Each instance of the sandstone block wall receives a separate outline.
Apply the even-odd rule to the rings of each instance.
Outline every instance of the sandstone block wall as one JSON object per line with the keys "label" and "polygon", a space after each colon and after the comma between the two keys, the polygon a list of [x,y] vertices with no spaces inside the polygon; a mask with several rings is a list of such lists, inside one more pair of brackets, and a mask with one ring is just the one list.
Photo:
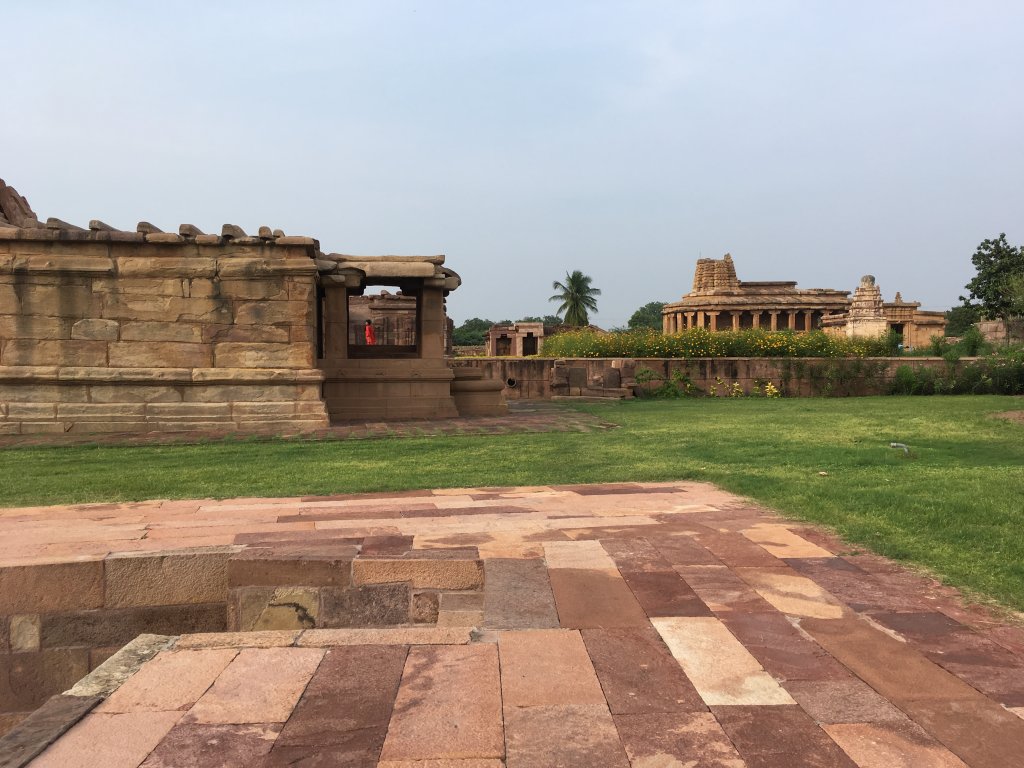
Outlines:
{"label": "sandstone block wall", "polygon": [[305,543],[268,543],[253,533],[254,544],[142,553],[120,553],[73,562],[0,566],[0,735],[52,696],[68,689],[125,644],[144,633],[171,635],[208,632],[412,625],[476,624],[482,619],[484,568],[476,549],[410,551],[411,539],[378,537],[371,543],[340,543],[312,549]]}
{"label": "sandstone block wall", "polygon": [[309,237],[237,237],[55,228],[17,229],[0,226],[0,434],[214,429],[239,431],[282,422],[295,429],[325,427],[328,418],[321,398],[322,373],[316,368],[316,242]]}

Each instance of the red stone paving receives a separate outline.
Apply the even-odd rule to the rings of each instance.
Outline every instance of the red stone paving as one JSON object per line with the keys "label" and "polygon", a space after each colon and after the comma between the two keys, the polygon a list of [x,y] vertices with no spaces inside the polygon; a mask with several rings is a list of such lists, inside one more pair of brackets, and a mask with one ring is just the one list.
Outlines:
{"label": "red stone paving", "polygon": [[[0,603],[4,645],[46,643],[91,633],[94,657],[110,654],[113,631],[96,618],[98,609],[137,618],[163,598],[178,612],[161,619],[173,635],[172,616],[201,616],[218,583],[246,584],[246,589],[322,589],[324,611],[312,630],[182,634],[101,701],[58,697],[26,721],[21,711],[0,716],[14,730],[0,742],[0,766],[6,749],[25,744],[63,710],[81,718],[28,766],[166,768],[341,766],[396,768],[531,768],[542,766],[776,768],[815,766],[835,768],[1011,768],[1024,765],[1024,631],[1019,623],[962,601],[954,590],[871,554],[852,555],[829,533],[787,521],[707,484],[633,483],[585,486],[465,489],[282,499],[203,500],[0,510]],[[435,624],[337,629],[361,589],[406,596],[437,609]],[[43,649],[37,653],[4,655],[0,694],[19,704],[26,689],[57,669],[86,671],[90,650]],[[387,615],[395,601],[352,606],[364,620]],[[163,578],[154,577],[153,558],[136,560],[138,553],[159,555]]]}

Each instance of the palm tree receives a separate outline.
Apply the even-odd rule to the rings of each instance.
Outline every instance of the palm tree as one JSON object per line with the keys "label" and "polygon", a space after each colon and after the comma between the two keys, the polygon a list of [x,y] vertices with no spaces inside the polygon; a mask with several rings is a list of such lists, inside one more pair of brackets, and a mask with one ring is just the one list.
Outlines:
{"label": "palm tree", "polygon": [[558,281],[553,282],[553,288],[560,292],[550,297],[549,301],[558,301],[562,304],[557,311],[560,315],[564,311],[564,323],[571,326],[584,326],[589,324],[588,310],[597,313],[597,304],[594,297],[602,294],[599,289],[591,288],[592,278],[577,270],[566,274],[566,280],[564,284]]}

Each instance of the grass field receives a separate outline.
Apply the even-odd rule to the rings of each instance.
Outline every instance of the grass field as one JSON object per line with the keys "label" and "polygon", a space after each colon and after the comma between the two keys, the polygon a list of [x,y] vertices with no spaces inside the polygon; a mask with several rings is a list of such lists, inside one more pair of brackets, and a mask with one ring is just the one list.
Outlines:
{"label": "grass field", "polygon": [[[309,442],[223,442],[192,446],[22,448],[0,451],[0,506],[157,498],[280,496],[439,487],[691,479],[709,481],[798,518],[826,524],[854,543],[888,556],[927,566],[951,582],[990,596],[1018,610],[1024,609],[1024,426],[991,417],[994,412],[1024,409],[1024,399],[999,396],[823,399],[699,399],[585,407],[621,428],[593,432]],[[910,445],[910,456],[888,446],[894,441]]]}

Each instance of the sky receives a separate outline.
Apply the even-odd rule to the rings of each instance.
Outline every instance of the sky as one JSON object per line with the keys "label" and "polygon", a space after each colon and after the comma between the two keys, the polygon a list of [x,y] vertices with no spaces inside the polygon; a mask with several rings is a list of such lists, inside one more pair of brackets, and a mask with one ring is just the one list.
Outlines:
{"label": "sky", "polygon": [[37,214],[85,226],[93,217],[127,230],[143,219],[171,232],[186,221],[210,232],[232,222],[253,233],[261,225],[318,238],[325,252],[371,255],[443,253],[464,284],[447,299],[456,324],[474,316],[499,321],[554,312],[552,283],[578,268],[602,291],[592,322],[606,328],[625,325],[633,311],[651,301],[674,301],[690,290],[696,259],[732,254],[740,280],[796,280],[800,287],[854,290],[862,274],[874,274],[887,301],[897,292],[931,310],[953,307],[974,273],[970,258],[980,241],[1005,232],[1012,244],[1024,243],[1024,4],[1018,0],[700,1],[375,0],[364,2],[0,2],[2,89],[0,112],[0,177],[27,197]]}

